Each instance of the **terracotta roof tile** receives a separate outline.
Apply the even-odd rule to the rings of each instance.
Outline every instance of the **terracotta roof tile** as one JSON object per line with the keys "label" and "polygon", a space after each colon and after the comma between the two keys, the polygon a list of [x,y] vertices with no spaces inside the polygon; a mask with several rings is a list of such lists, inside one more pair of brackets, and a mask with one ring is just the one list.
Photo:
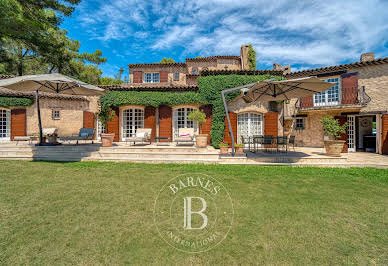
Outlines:
{"label": "terracotta roof tile", "polygon": [[388,57],[384,57],[386,58],[381,58],[364,62],[357,62],[346,64],[331,66],[318,68],[292,72],[291,73],[286,75],[286,77],[299,77],[315,75],[331,72],[345,70],[353,68],[357,68],[376,65],[387,64],[388,62]]}
{"label": "terracotta roof tile", "polygon": [[135,64],[129,64],[127,65],[131,68],[132,67],[170,67],[174,66],[185,67],[186,65],[186,63],[139,63]]}
{"label": "terracotta roof tile", "polygon": [[134,84],[130,83],[132,84],[109,85],[100,85],[101,88],[113,91],[154,91],[175,92],[194,91],[198,91],[198,86],[192,85],[179,85],[165,84],[167,85],[159,84]]}
{"label": "terracotta roof tile", "polygon": [[197,58],[186,58],[186,62],[191,61],[205,61],[221,59],[240,59],[240,56],[226,55],[220,55],[218,56],[201,57]]}
{"label": "terracotta roof tile", "polygon": [[0,74],[0,80],[3,79],[13,78],[15,76],[10,75]]}
{"label": "terracotta roof tile", "polygon": [[277,75],[283,75],[283,73],[282,71],[272,70],[203,70],[200,72],[200,76],[204,76],[221,75],[230,75],[234,74],[241,75],[262,75],[266,74]]}

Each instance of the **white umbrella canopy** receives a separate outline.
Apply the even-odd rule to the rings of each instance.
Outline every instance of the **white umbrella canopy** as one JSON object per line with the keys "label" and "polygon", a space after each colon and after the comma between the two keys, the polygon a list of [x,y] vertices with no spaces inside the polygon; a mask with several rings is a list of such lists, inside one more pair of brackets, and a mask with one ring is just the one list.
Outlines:
{"label": "white umbrella canopy", "polygon": [[248,91],[244,95],[246,100],[247,98],[251,101],[270,101],[289,100],[293,98],[299,98],[308,96],[325,91],[331,88],[334,85],[323,81],[322,81],[316,77],[309,77],[305,78],[293,79],[289,80],[277,81],[268,80],[259,82],[250,87]]}
{"label": "white umbrella canopy", "polygon": [[0,87],[5,87],[16,91],[31,92],[37,91],[42,92],[56,93],[65,94],[75,95],[94,96],[101,95],[105,94],[105,90],[96,86],[92,85],[86,83],[66,76],[58,73],[52,73],[54,74],[30,75],[22,76],[6,79],[0,80]]}

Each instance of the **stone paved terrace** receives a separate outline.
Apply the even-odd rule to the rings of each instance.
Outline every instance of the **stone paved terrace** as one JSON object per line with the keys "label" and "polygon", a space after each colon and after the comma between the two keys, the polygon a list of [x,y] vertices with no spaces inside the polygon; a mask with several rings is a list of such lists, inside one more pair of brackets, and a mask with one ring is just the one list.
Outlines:
{"label": "stone paved terrace", "polygon": [[79,145],[71,144],[49,147],[37,147],[33,144],[29,144],[26,142],[0,142],[0,159],[39,160],[68,161],[113,161],[118,162],[122,161],[133,162],[158,163],[193,163],[228,164],[278,165],[305,166],[340,167],[373,167],[388,168],[388,156],[361,152],[343,154],[340,158],[326,156],[323,148],[307,148],[297,147],[293,150],[286,153],[259,152],[255,153],[247,152],[247,156],[219,156],[219,150],[209,147],[200,149],[192,146],[175,146],[173,143],[168,146],[146,145],[138,145],[134,146],[124,143],[115,143],[113,147],[101,147],[101,143],[82,143]]}

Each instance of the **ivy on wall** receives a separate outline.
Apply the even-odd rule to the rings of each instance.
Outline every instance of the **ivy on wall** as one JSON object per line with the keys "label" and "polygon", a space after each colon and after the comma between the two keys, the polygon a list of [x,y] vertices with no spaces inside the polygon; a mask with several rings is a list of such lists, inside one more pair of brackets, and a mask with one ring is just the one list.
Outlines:
{"label": "ivy on wall", "polygon": [[[123,105],[137,105],[159,107],[157,106],[164,105],[173,106],[192,103],[203,104],[208,104],[212,105],[212,118],[211,141],[213,146],[218,148],[219,143],[224,139],[225,116],[225,112],[220,91],[227,89],[236,87],[268,79],[275,78],[277,81],[283,79],[279,76],[267,75],[216,75],[214,76],[200,76],[198,79],[199,92],[183,92],[179,93],[169,92],[112,91],[108,91],[106,95],[100,98],[103,107],[117,107]],[[227,101],[229,102],[241,93],[237,91],[227,95]]]}
{"label": "ivy on wall", "polygon": [[0,97],[0,106],[4,107],[17,106],[29,106],[33,104],[34,102],[34,100],[30,98],[11,97]]}

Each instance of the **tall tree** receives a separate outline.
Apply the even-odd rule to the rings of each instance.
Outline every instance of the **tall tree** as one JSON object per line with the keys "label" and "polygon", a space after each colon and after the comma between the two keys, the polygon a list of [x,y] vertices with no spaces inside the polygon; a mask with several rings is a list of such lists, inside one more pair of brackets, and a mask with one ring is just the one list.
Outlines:
{"label": "tall tree", "polygon": [[163,64],[176,63],[174,62],[176,61],[171,58],[164,58],[159,62]]}
{"label": "tall tree", "polygon": [[256,69],[256,52],[253,48],[251,44],[249,44],[248,47],[248,53],[247,51],[248,59],[249,69],[253,69],[252,70]]}

